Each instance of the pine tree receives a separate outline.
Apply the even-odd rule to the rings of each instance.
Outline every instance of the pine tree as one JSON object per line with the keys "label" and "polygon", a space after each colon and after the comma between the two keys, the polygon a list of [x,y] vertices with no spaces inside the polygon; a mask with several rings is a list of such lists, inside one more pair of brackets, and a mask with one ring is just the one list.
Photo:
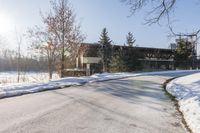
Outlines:
{"label": "pine tree", "polygon": [[131,47],[133,47],[135,42],[136,42],[136,40],[131,32],[130,31],[126,37],[126,44]]}
{"label": "pine tree", "polygon": [[126,63],[124,58],[125,56],[124,55],[124,51],[122,49],[118,49],[120,50],[115,51],[113,56],[112,59],[110,66],[110,71],[113,72],[123,72],[127,71]]}
{"label": "pine tree", "polygon": [[112,57],[112,47],[111,42],[112,42],[108,35],[107,29],[105,27],[102,31],[99,43],[100,43],[101,46],[99,52],[102,59],[103,68],[103,72],[107,72],[109,71],[109,67]]}
{"label": "pine tree", "polygon": [[191,42],[186,41],[182,40],[181,40],[177,43],[177,47],[175,57],[176,66],[179,67],[187,69],[189,65],[190,66],[192,65],[190,65],[192,58],[192,46]]}
{"label": "pine tree", "polygon": [[126,52],[126,54],[124,58],[125,64],[126,62],[127,70],[127,71],[132,72],[130,71],[141,70],[142,66],[141,61],[138,59],[142,59],[144,58],[142,54],[143,53],[138,52],[137,49],[132,48],[130,47]]}
{"label": "pine tree", "polygon": [[103,28],[100,39],[99,43],[102,45],[111,45],[111,41],[112,42],[108,35],[107,29],[105,28]]}

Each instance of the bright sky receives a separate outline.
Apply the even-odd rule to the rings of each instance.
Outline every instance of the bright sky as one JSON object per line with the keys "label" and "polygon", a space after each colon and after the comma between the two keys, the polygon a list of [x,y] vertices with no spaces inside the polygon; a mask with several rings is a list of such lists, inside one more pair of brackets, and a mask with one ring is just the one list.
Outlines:
{"label": "bright sky", "polygon": [[[129,10],[127,6],[126,6],[118,0],[70,0],[75,10],[77,15],[77,19],[81,22],[83,32],[88,36],[85,42],[98,42],[101,31],[105,27],[107,28],[111,39],[112,39],[115,44],[124,44],[126,35],[129,31],[134,33],[138,46],[154,47],[158,47],[167,48],[172,41],[167,36],[169,33],[169,29],[165,25],[166,23],[161,26],[157,25],[149,26],[143,24],[144,22],[145,12],[142,11],[131,17],[129,17]],[[26,34],[27,28],[34,27],[34,25],[41,25],[41,19],[39,13],[40,10],[44,12],[49,11],[50,7],[49,0],[0,0],[0,36],[7,40],[8,47],[17,47],[15,41],[15,36],[16,30],[20,34]],[[199,0],[181,0],[183,1],[178,1],[174,15],[173,19],[177,21],[174,22],[174,30],[179,32],[190,32],[196,29],[200,28],[200,18],[198,14],[200,11],[200,3],[196,2]],[[26,47],[27,43],[25,40],[23,46]]]}

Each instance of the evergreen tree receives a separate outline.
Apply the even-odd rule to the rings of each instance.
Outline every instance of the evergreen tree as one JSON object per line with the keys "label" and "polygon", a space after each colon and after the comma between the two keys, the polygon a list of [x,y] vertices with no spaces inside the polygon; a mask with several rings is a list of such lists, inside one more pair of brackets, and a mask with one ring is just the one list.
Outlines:
{"label": "evergreen tree", "polygon": [[112,42],[109,37],[108,34],[107,30],[105,27],[102,31],[100,38],[100,41],[99,42],[101,46],[99,52],[100,55],[102,59],[103,68],[103,72],[107,72],[109,71],[109,67],[112,57],[112,47],[111,42]]}
{"label": "evergreen tree", "polygon": [[191,66],[192,54],[192,46],[191,42],[186,41],[182,40],[181,40],[177,43],[177,47],[175,55],[175,62],[177,67],[185,68],[186,69]]}
{"label": "evergreen tree", "polygon": [[124,61],[126,65],[127,69],[127,71],[132,72],[130,71],[140,70],[142,68],[141,63],[142,62],[138,59],[142,59],[144,58],[142,54],[137,51],[134,47],[128,47],[126,50],[126,54],[124,56]]}
{"label": "evergreen tree", "polygon": [[112,59],[110,66],[110,71],[113,72],[123,72],[127,71],[126,63],[124,58],[125,56],[124,55],[124,51],[122,49],[118,49],[120,50],[115,51],[113,56]]}
{"label": "evergreen tree", "polygon": [[142,59],[144,58],[142,54],[137,51],[134,47],[122,47],[124,46],[120,47],[120,49],[119,49],[116,47],[114,47],[113,52],[113,56],[110,66],[110,71],[113,72],[124,72],[126,71],[131,72],[136,70],[140,70],[142,69],[142,65],[140,60],[138,59]]}
{"label": "evergreen tree", "polygon": [[136,40],[131,32],[130,31],[126,37],[126,44],[131,47],[133,47],[135,42],[136,42]]}

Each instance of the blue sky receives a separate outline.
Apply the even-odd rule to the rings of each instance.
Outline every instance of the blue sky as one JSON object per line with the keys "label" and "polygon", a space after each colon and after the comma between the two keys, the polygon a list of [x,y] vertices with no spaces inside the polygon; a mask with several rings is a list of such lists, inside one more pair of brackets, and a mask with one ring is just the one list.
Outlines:
{"label": "blue sky", "polygon": [[[151,26],[144,25],[144,19],[146,12],[142,11],[138,12],[136,15],[129,17],[129,10],[127,6],[126,6],[118,0],[72,0],[70,1],[74,8],[76,12],[78,21],[81,22],[82,27],[82,31],[88,36],[85,42],[93,43],[98,41],[102,29],[105,27],[108,29],[109,35],[115,44],[123,44],[125,41],[125,37],[128,32],[133,32],[139,46],[167,48],[170,43],[173,42],[173,39],[170,40],[167,36],[169,34],[169,30],[166,26],[166,23],[161,24],[161,26],[156,24]],[[0,30],[4,28],[4,31],[0,33],[1,36],[7,40],[8,47],[16,47],[15,38],[15,28],[19,34],[25,33],[28,28],[34,27],[34,25],[42,25],[41,20],[39,13],[40,10],[44,12],[49,11],[50,7],[49,0],[0,0],[0,21],[2,20],[1,16],[7,16],[6,18],[10,23],[4,26],[0,26]],[[196,2],[199,0],[183,0],[178,2],[176,6],[175,11],[172,15],[172,19],[175,20],[173,26],[175,31],[188,32],[192,31],[196,29],[200,28],[200,18],[197,13],[200,12],[200,3]],[[28,46],[28,42],[24,41],[24,47]]]}

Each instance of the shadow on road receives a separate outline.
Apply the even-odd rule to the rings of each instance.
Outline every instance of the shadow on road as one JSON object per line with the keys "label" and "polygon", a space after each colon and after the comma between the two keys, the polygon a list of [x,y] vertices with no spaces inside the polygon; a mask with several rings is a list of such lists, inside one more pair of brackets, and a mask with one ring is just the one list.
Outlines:
{"label": "shadow on road", "polygon": [[[148,107],[157,110],[159,109],[154,107],[155,104],[159,105],[161,100],[162,101],[170,101],[168,97],[166,97],[162,87],[162,84],[160,84],[155,81],[147,81],[137,80],[129,78],[130,79],[114,80],[103,82],[98,82],[90,84],[84,85],[83,88],[81,86],[77,88],[82,89],[83,95],[77,94],[77,96],[71,95],[71,98],[74,99],[79,102],[84,103],[92,105],[94,103],[89,102],[84,99],[87,99],[88,95],[86,95],[87,97],[84,96],[84,91],[89,91],[93,92],[112,96],[112,97],[122,101],[125,102],[132,104],[142,104]],[[70,97],[69,93],[65,92],[58,92],[56,89],[54,92],[60,95],[67,96],[65,97]],[[92,99],[92,94],[91,97],[88,97]],[[158,111],[162,111],[164,110],[160,110]]]}

